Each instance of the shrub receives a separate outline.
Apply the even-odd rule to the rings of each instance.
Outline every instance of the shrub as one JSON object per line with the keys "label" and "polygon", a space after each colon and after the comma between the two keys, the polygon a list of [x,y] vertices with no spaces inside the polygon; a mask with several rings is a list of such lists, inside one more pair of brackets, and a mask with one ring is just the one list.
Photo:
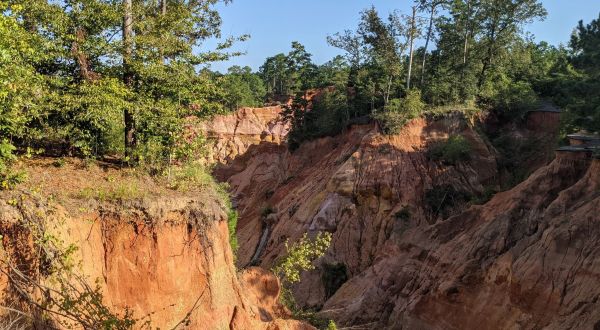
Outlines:
{"label": "shrub", "polygon": [[214,179],[208,171],[205,166],[197,163],[188,163],[181,166],[177,166],[170,169],[170,181],[169,186],[173,189],[181,191],[186,191],[204,189],[216,185]]}
{"label": "shrub", "polygon": [[0,190],[4,190],[11,189],[16,185],[22,182],[26,179],[26,174],[22,172],[16,172],[11,169],[11,164],[16,160],[16,156],[13,153],[16,148],[7,140],[2,140],[0,143]]}
{"label": "shrub", "polygon": [[428,154],[429,158],[433,160],[439,160],[447,164],[455,165],[457,163],[469,160],[472,147],[468,141],[462,136],[455,135],[450,137],[447,141],[437,143],[430,147]]}
{"label": "shrub", "polygon": [[490,98],[489,102],[496,112],[510,120],[523,120],[526,112],[534,109],[539,106],[539,99],[529,82],[520,82],[513,82],[502,85]]}
{"label": "shrub", "polygon": [[293,312],[299,310],[295,302],[295,300],[290,290],[291,285],[300,281],[300,272],[315,269],[313,262],[324,255],[331,242],[332,235],[326,232],[324,233],[319,232],[314,239],[309,239],[306,233],[296,242],[292,244],[286,241],[285,246],[286,250],[286,254],[278,260],[272,270],[275,275],[279,278],[282,284],[282,291],[281,298],[283,303]]}
{"label": "shrub", "polygon": [[419,117],[425,108],[425,104],[421,99],[421,93],[417,90],[410,90],[404,99],[391,99],[382,111],[377,112],[373,115],[374,119],[378,120],[385,134],[397,134],[405,125],[410,120]]}
{"label": "shrub", "polygon": [[284,112],[284,118],[291,123],[291,130],[288,136],[288,145],[291,150],[297,149],[302,142],[307,141],[326,136],[332,136],[339,133],[344,129],[349,118],[348,107],[348,102],[346,94],[341,91],[336,90],[332,91],[326,91],[312,102],[312,107],[303,97],[303,95],[298,95],[291,106],[287,107]]}
{"label": "shrub", "polygon": [[231,203],[229,203],[228,208],[228,224],[229,238],[230,244],[234,257],[237,255],[238,247],[239,249],[237,235],[236,233],[238,220],[238,214],[236,210],[231,206]]}
{"label": "shrub", "polygon": [[328,327],[327,325],[327,330],[336,330],[338,329],[337,326],[333,320],[329,320]]}

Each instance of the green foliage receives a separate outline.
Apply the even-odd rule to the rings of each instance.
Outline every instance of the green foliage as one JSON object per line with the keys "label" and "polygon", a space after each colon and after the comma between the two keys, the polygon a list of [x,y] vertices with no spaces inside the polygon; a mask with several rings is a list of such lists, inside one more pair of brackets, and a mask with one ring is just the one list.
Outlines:
{"label": "green foliage", "polygon": [[267,58],[259,70],[259,75],[263,80],[267,90],[267,95],[271,98],[276,98],[280,96],[288,96],[303,92],[309,89],[316,87],[318,79],[317,66],[312,61],[312,55],[306,51],[305,47],[298,42],[294,41],[291,46],[292,48],[288,54],[278,54],[272,57]]}
{"label": "green foliage", "polygon": [[337,89],[323,91],[322,94],[315,98],[309,109],[309,104],[303,95],[298,95],[290,106],[285,107],[283,115],[285,120],[290,121],[292,129],[288,135],[288,145],[291,150],[295,149],[304,141],[309,141],[321,137],[335,135],[342,131],[349,117],[349,113],[346,94]]}
{"label": "green foliage", "polygon": [[234,255],[234,257],[237,253],[239,247],[236,233],[238,220],[238,214],[236,210],[231,206],[231,202],[229,202],[227,215],[228,213],[228,223],[229,239],[231,248]]}
{"label": "green foliage", "polygon": [[472,148],[469,142],[462,136],[458,135],[454,135],[449,137],[446,141],[436,143],[428,149],[428,155],[430,159],[444,162],[446,164],[454,165],[469,160]]}
{"label": "green foliage", "polygon": [[334,321],[333,320],[329,320],[327,327],[327,330],[336,330],[338,329]]}
{"label": "green foliage", "polygon": [[12,163],[16,160],[16,156],[12,153],[17,149],[7,140],[0,140],[0,190],[4,190],[11,189],[18,184],[26,180],[27,176],[24,172],[17,172],[13,171],[10,167]]}
{"label": "green foliage", "polygon": [[[227,104],[238,102],[235,88],[226,94],[216,75],[201,67],[213,61],[224,60],[239,53],[226,51],[236,40],[245,40],[246,36],[225,39],[213,50],[199,52],[206,39],[221,37],[220,28],[221,20],[215,6],[220,0],[197,2],[165,2],[164,13],[158,2],[137,2],[132,9],[132,40],[129,44],[115,35],[123,35],[123,2],[100,0],[56,2],[45,0],[27,1],[17,0],[0,4],[0,81],[0,139],[7,139],[19,149],[39,145],[54,155],[75,154],[86,157],[120,156],[130,164],[138,163],[159,174],[174,163],[183,161],[181,151],[195,149],[201,145],[186,138],[184,128],[189,117],[205,117],[224,112]],[[253,105],[262,97],[260,79],[252,74]],[[128,130],[136,143],[125,150],[124,132],[127,122],[131,124]],[[227,79],[235,80],[239,73],[235,72]],[[123,117],[126,110],[132,118]]]}
{"label": "green foliage", "polygon": [[278,276],[284,286],[287,287],[301,280],[300,276],[301,272],[315,269],[313,262],[324,255],[330,244],[332,236],[330,233],[323,233],[319,232],[314,239],[310,239],[306,233],[297,241],[292,244],[285,242],[286,253],[276,264],[272,269],[273,273]]}
{"label": "green foliage", "polygon": [[550,98],[565,111],[563,115],[563,133],[570,133],[582,130],[593,132],[600,132],[600,96],[597,92],[600,87],[600,61],[598,60],[600,32],[600,16],[586,25],[581,20],[572,35],[569,52],[563,49],[555,64],[550,71],[551,76],[544,80],[540,87],[542,94]]}
{"label": "green foliage", "polygon": [[496,136],[492,136],[491,143],[498,152],[499,157],[497,163],[499,171],[508,177],[501,181],[501,190],[509,189],[526,179],[529,174],[527,163],[532,159],[540,158],[540,153],[544,150],[539,147],[542,143],[543,139],[530,138],[528,139],[516,138],[509,132],[501,132]]}
{"label": "green foliage", "polygon": [[263,105],[266,94],[266,89],[259,75],[252,73],[251,68],[246,66],[247,67],[242,68],[238,66],[229,67],[228,73],[222,77],[221,86],[224,91],[224,104],[229,110],[234,111],[242,107],[259,107]]}
{"label": "green foliage", "polygon": [[600,13],[598,18],[593,20],[588,24],[584,24],[584,21],[579,21],[575,31],[571,36],[570,45],[574,51],[574,55],[572,59],[573,63],[576,68],[580,69],[589,74],[596,76],[600,74],[600,60],[597,55],[600,53]]}
{"label": "green foliage", "polygon": [[420,90],[410,90],[404,99],[393,99],[385,106],[383,111],[376,112],[373,116],[376,120],[378,120],[383,130],[387,134],[397,134],[405,125],[409,121],[420,116],[426,105],[422,102]]}
{"label": "green foliage", "polygon": [[302,310],[297,304],[290,287],[294,284],[301,281],[301,272],[315,269],[314,262],[324,255],[330,244],[332,237],[331,233],[325,232],[318,232],[314,239],[310,239],[306,233],[297,241],[290,245],[288,241],[285,242],[286,254],[279,258],[271,270],[280,279],[282,287],[280,298],[281,302],[288,308],[296,318],[303,319],[320,328],[327,327],[327,320],[317,317],[314,312]]}

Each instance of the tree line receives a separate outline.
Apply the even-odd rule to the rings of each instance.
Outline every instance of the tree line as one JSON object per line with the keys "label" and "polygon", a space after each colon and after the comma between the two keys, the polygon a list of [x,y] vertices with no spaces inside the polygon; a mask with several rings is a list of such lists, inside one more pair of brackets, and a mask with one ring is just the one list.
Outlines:
{"label": "tree line", "polygon": [[[190,117],[205,118],[239,108],[296,98],[285,114],[295,127],[290,136],[291,145],[298,145],[302,140],[337,133],[349,123],[376,117],[390,133],[424,110],[439,107],[490,109],[511,118],[521,116],[541,98],[549,98],[565,110],[564,131],[569,132],[580,129],[598,131],[600,127],[598,84],[599,18],[589,23],[580,22],[567,47],[534,42],[524,29],[527,24],[545,18],[546,12],[539,0],[417,0],[408,13],[393,12],[384,17],[373,7],[363,10],[356,26],[329,36],[326,42],[344,53],[321,65],[315,64],[310,53],[299,42],[292,42],[290,52],[268,57],[256,73],[249,67],[234,66],[223,74],[209,70],[211,63],[228,59],[242,53],[229,51],[234,43],[246,40],[249,36],[227,37],[212,50],[199,51],[208,38],[221,38],[221,19],[215,5],[229,0],[184,1],[180,0],[5,0],[0,2],[0,103],[0,172],[4,173],[15,153],[43,149],[48,153],[81,155],[87,157],[114,156],[132,164],[149,164],[158,169],[178,158],[193,158],[203,143],[202,136],[186,136],[183,129]],[[332,86],[308,110],[303,95],[307,90]]]}
{"label": "tree line", "polygon": [[[600,47],[598,26],[600,18],[588,24],[580,22],[567,46],[553,46],[545,42],[535,42],[525,29],[528,24],[545,18],[547,13],[540,1],[534,0],[417,0],[407,14],[395,11],[384,17],[373,6],[362,11],[357,26],[329,36],[327,42],[343,51],[344,55],[320,66],[314,64],[303,46],[295,42],[288,54],[279,54],[268,58],[258,72],[267,88],[267,98],[274,98],[278,95],[299,96],[288,110],[287,116],[294,128],[289,138],[294,146],[303,140],[339,132],[346,124],[366,116],[377,118],[388,132],[394,132],[407,121],[427,109],[482,109],[493,110],[500,116],[510,120],[522,118],[527,110],[536,109],[541,99],[549,99],[566,110],[563,122],[564,133],[584,129],[592,132],[600,130],[600,102],[592,91],[598,87],[598,63],[595,55]],[[308,103],[301,97],[306,89],[335,86],[335,91],[315,102],[313,111],[307,112]],[[415,47],[419,39],[423,47]]]}

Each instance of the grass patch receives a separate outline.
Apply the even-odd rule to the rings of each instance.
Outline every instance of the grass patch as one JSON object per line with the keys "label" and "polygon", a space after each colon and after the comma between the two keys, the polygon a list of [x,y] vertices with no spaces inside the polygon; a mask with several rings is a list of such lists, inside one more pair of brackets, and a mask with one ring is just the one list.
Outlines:
{"label": "grass patch", "polygon": [[94,199],[102,202],[130,200],[143,198],[147,195],[146,191],[140,187],[140,183],[135,180],[127,180],[126,182],[116,183],[114,185],[99,187],[88,187],[84,188],[77,193],[74,197],[81,199]]}
{"label": "grass patch", "polygon": [[168,182],[170,188],[178,191],[187,192],[192,190],[205,189],[212,186],[214,187],[218,186],[214,179],[205,166],[193,163],[178,167],[172,167]]}

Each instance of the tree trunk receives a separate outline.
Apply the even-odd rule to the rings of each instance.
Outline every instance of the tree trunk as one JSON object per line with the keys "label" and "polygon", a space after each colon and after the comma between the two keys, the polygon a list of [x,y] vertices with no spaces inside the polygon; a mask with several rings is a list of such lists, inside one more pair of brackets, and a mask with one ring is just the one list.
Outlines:
{"label": "tree trunk", "polygon": [[433,2],[431,8],[430,14],[429,25],[425,43],[422,63],[421,82],[421,87],[423,87],[426,67],[426,62],[427,50],[429,42],[431,37],[433,25],[433,21],[435,10],[437,3]]}
{"label": "tree trunk", "polygon": [[487,56],[484,58],[483,65],[478,82],[478,89],[481,90],[481,88],[485,82],[486,78],[487,72],[492,63],[492,59],[494,54],[494,50],[496,41],[496,34],[498,26],[497,19],[495,16],[492,24],[491,30],[489,33],[489,43],[487,51]]}
{"label": "tree trunk", "polygon": [[99,78],[99,74],[95,73],[91,68],[90,62],[86,54],[80,49],[81,45],[85,42],[85,32],[82,27],[77,27],[75,31],[75,37],[71,47],[71,53],[78,65],[80,75],[84,80],[89,81],[94,81]]}
{"label": "tree trunk", "polygon": [[467,64],[466,63],[468,47],[469,27],[469,21],[471,13],[471,4],[470,0],[467,0],[467,13],[465,21],[464,45],[463,50],[463,65]]}
{"label": "tree trunk", "polygon": [[410,37],[409,35],[410,40],[409,53],[410,51],[409,60],[408,72],[407,81],[407,90],[410,90],[411,76],[412,72],[413,54],[413,49],[415,30],[415,23],[417,6],[413,6],[412,9],[412,15],[410,31]]}
{"label": "tree trunk", "polygon": [[[133,23],[132,0],[123,0],[123,20],[122,35],[124,48],[123,49],[123,80],[125,85],[130,88],[133,87],[133,79],[134,81],[133,73],[131,69],[131,62],[133,50]],[[131,156],[131,152],[136,143],[135,138],[135,125],[132,110],[127,108],[124,111],[124,119],[125,133],[124,131],[125,151],[126,157]]]}
{"label": "tree trunk", "polygon": [[389,96],[391,92],[392,79],[393,79],[392,75],[391,74],[388,78],[388,81],[386,90],[384,98],[384,106],[388,104],[389,100]]}
{"label": "tree trunk", "polygon": [[[161,19],[165,20],[164,16],[166,16],[167,12],[167,0],[162,0],[160,1],[161,13]],[[161,46],[159,51],[160,61],[164,64],[166,64],[167,60],[167,59],[165,56],[165,54],[164,47]]]}

